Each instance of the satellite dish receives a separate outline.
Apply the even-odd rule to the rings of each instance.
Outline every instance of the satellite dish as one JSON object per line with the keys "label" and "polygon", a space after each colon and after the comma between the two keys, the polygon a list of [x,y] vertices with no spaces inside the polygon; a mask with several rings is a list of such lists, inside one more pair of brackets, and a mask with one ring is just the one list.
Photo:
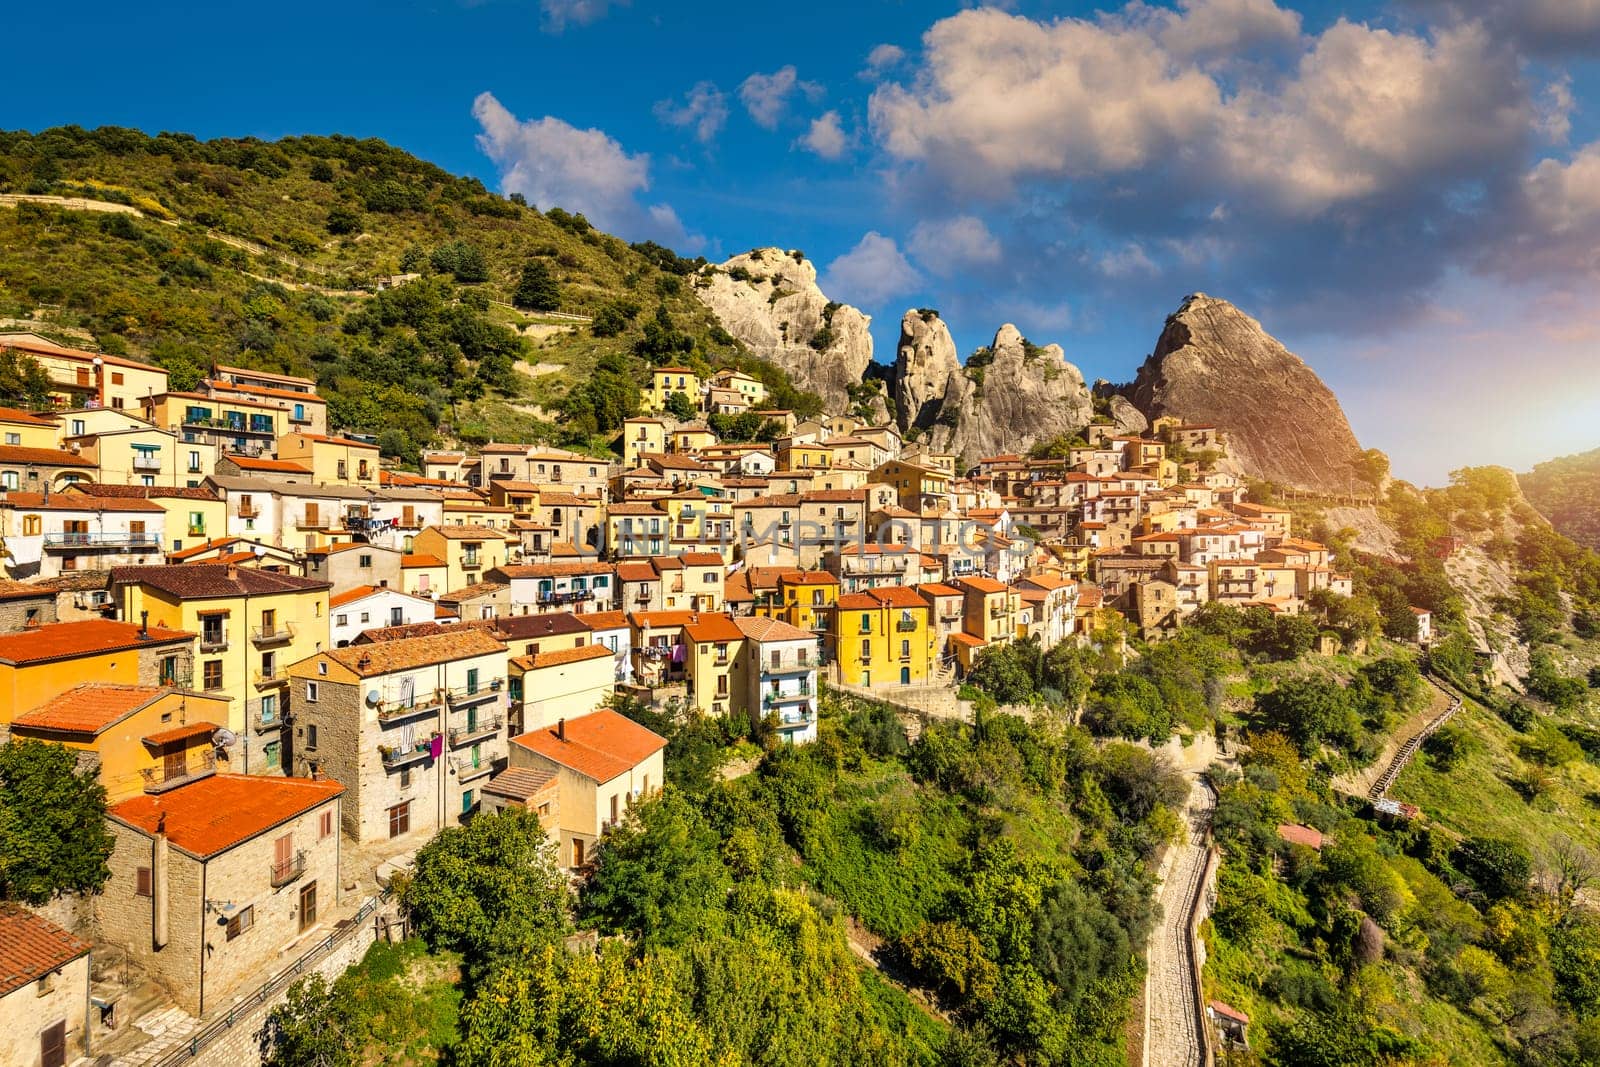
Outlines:
{"label": "satellite dish", "polygon": [[377,689],[372,689],[367,691],[365,698],[366,703],[370,706],[375,706],[381,703],[381,695]]}
{"label": "satellite dish", "polygon": [[265,546],[261,544],[256,544],[252,550],[253,554],[258,561],[265,556],[267,550]]}
{"label": "satellite dish", "polygon": [[219,747],[225,747],[232,746],[236,741],[236,735],[231,731],[225,728],[217,730],[214,734],[212,740],[213,744]]}

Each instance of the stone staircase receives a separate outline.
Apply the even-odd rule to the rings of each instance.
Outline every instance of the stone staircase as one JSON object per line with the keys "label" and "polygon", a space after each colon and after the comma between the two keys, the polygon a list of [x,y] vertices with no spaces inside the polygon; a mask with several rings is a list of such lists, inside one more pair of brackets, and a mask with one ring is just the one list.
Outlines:
{"label": "stone staircase", "polygon": [[159,1061],[182,1046],[199,1029],[200,1021],[177,1007],[167,1007],[146,1015],[133,1023],[133,1027],[147,1036],[147,1040],[133,1049],[109,1060],[109,1067],[143,1067],[147,1064]]}

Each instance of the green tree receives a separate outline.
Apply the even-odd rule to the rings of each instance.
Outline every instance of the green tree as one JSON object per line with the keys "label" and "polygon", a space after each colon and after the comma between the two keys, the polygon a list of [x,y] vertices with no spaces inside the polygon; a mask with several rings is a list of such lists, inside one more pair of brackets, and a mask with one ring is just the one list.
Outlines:
{"label": "green tree", "polygon": [[1386,454],[1374,447],[1363,451],[1356,456],[1352,464],[1356,476],[1375,488],[1381,486],[1388,477],[1390,470],[1390,461]]}
{"label": "green tree", "polygon": [[366,1035],[358,1017],[359,1007],[346,997],[336,996],[320,975],[314,974],[291,985],[284,1002],[270,1012],[267,1029],[271,1049],[266,1058],[267,1067],[354,1067],[362,1062]]}
{"label": "green tree", "polygon": [[665,405],[666,411],[679,421],[687,421],[692,419],[696,413],[695,402],[685,393],[676,390],[668,396]]}
{"label": "green tree", "polygon": [[400,892],[400,900],[411,916],[417,931],[433,948],[450,948],[478,958],[521,949],[560,936],[566,931],[568,892],[565,877],[556,866],[554,846],[549,842],[537,816],[522,809],[508,809],[495,815],[479,815],[464,826],[445,828],[418,852],[412,876]]}
{"label": "green tree", "polygon": [[535,259],[526,263],[522,269],[519,282],[512,296],[512,304],[519,309],[537,311],[554,311],[560,307],[560,289],[553,272],[543,260]]}
{"label": "green tree", "polygon": [[1001,704],[1017,704],[1029,702],[1034,694],[1035,678],[1014,644],[990,645],[980,651],[968,677],[970,684],[986,692]]}
{"label": "green tree", "polygon": [[93,770],[77,771],[77,753],[60,745],[22,738],[0,747],[0,898],[40,905],[63,893],[96,893],[109,877],[108,861],[114,842],[105,824],[106,793]]}
{"label": "green tree", "polygon": [[37,360],[13,349],[0,347],[0,403],[18,408],[41,408],[48,405],[51,381],[48,373]]}
{"label": "green tree", "polygon": [[1254,708],[1267,728],[1279,731],[1294,740],[1304,755],[1311,755],[1322,742],[1329,742],[1347,750],[1354,748],[1361,736],[1360,721],[1349,692],[1335,681],[1316,677],[1288,678],[1272,690],[1257,695]]}
{"label": "green tree", "polygon": [[1451,858],[1455,866],[1474,881],[1491,900],[1500,900],[1517,897],[1527,889],[1532,870],[1532,859],[1527,849],[1518,842],[1505,839],[1476,836],[1465,839],[1453,852]]}

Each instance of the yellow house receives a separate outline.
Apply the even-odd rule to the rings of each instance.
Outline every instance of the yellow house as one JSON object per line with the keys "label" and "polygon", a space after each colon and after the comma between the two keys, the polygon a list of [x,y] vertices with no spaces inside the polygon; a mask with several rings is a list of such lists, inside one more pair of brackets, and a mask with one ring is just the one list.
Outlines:
{"label": "yellow house", "polygon": [[792,571],[781,574],[778,579],[779,604],[778,613],[758,609],[757,613],[776,617],[800,629],[815,633],[824,630],[839,596],[839,580],[827,571]]}
{"label": "yellow house", "polygon": [[683,393],[698,409],[702,382],[693,371],[686,367],[675,366],[654,369],[651,384],[641,397],[641,409],[647,412],[657,412],[665,410],[669,397],[674,393]]}
{"label": "yellow house", "polygon": [[231,700],[226,726],[243,740],[242,757],[231,769],[234,773],[283,773],[281,737],[289,665],[320,651],[328,641],[328,604],[330,583],[262,569],[221,564],[186,564],[177,566],[115,568],[111,574],[112,597],[124,618],[139,619],[147,612],[151,623],[199,633],[195,689]]}
{"label": "yellow house", "polygon": [[481,582],[486,571],[502,566],[507,562],[510,544],[516,543],[516,539],[499,530],[479,525],[445,525],[426,528],[416,535],[413,545],[415,553],[429,555],[442,559],[446,564],[445,588],[441,593],[462,589]]}
{"label": "yellow house", "polygon": [[312,469],[314,482],[321,484],[336,484],[375,488],[379,485],[379,449],[377,445],[342,437],[293,432],[282,435],[277,442],[277,459],[298,463]]}
{"label": "yellow house", "polygon": [[704,423],[688,423],[668,432],[669,451],[677,453],[698,453],[718,443],[718,437]]}
{"label": "yellow house", "polygon": [[444,559],[428,553],[408,553],[402,556],[402,591],[409,594],[431,598],[448,591],[448,567]]}
{"label": "yellow house", "polygon": [[226,502],[214,491],[206,487],[171,487],[113,484],[76,485],[63,491],[66,496],[78,495],[145,499],[165,511],[166,550],[172,553],[181,552],[222,536],[226,528]]}
{"label": "yellow house", "polygon": [[660,454],[666,452],[665,424],[659,419],[641,416],[626,420],[623,425],[623,463],[625,468],[630,470],[642,466],[644,454]]}
{"label": "yellow house", "polygon": [[37,416],[17,408],[0,407],[0,444],[42,449],[53,449],[57,446],[58,422],[52,418]]}
{"label": "yellow house", "polygon": [[934,466],[925,466],[894,458],[878,466],[871,471],[871,482],[891,485],[896,491],[899,505],[907,510],[919,512],[936,507],[949,497],[952,475],[945,470]]}
{"label": "yellow house", "polygon": [[250,454],[270,452],[281,434],[287,429],[287,414],[274,406],[240,398],[214,398],[201,393],[171,392],[147,397],[140,405],[145,419],[159,428],[171,430],[182,440],[212,443],[226,450]]}
{"label": "yellow house", "polygon": [[67,439],[69,447],[74,447],[79,455],[98,464],[98,482],[113,485],[195,487],[215,472],[218,451],[216,445],[200,441],[186,442],[179,440],[176,434],[150,426],[144,426]]}
{"label": "yellow house", "polygon": [[51,398],[64,406],[84,406],[91,402],[101,407],[117,409],[138,410],[146,397],[167,392],[169,375],[163,368],[116,356],[70,349],[36,336],[5,337],[0,347],[12,349],[37,361],[51,378]]}
{"label": "yellow house", "polygon": [[929,624],[929,604],[911,588],[895,586],[839,596],[832,617],[829,637],[841,681],[848,686],[879,687],[927,684],[937,670],[937,656],[934,646],[934,630]]}
{"label": "yellow house", "polygon": [[97,774],[111,804],[144,793],[158,793],[212,773],[216,768],[213,737],[227,722],[228,702],[225,698],[161,686],[90,682],[82,684],[13,719],[11,737],[50,741],[75,750],[93,752],[98,757]]}
{"label": "yellow house", "polygon": [[188,688],[193,671],[194,634],[133,623],[98,618],[48,624],[0,635],[0,722],[9,723],[15,715],[36,708],[88,679],[131,685],[168,685]]}
{"label": "yellow house", "polygon": [[823,469],[830,467],[833,459],[833,450],[826,445],[818,443],[791,443],[780,448],[776,455],[776,466],[778,470]]}
{"label": "yellow house", "polygon": [[726,368],[718,371],[712,376],[712,381],[717,387],[735,390],[754,408],[766,402],[768,395],[766,388],[759,380],[741,371]]}
{"label": "yellow house", "polygon": [[687,650],[685,657],[689,684],[688,698],[689,706],[703,714],[725,715],[735,710],[743,710],[743,692],[734,685],[735,664],[743,650],[745,636],[729,615],[718,613],[696,613],[682,628]]}
{"label": "yellow house", "polygon": [[1009,643],[1018,634],[1018,614],[1021,609],[1020,592],[996,580],[980,576],[958,578],[949,583],[963,592],[963,631],[986,645]]}
{"label": "yellow house", "polygon": [[709,545],[733,537],[733,514],[731,501],[719,497],[709,496],[697,489],[660,498],[667,514],[671,541],[679,543],[703,543]]}
{"label": "yellow house", "polygon": [[509,662],[509,692],[512,734],[554,726],[561,718],[576,718],[590,713],[609,701],[615,691],[614,656],[609,648],[600,644],[585,644],[575,647],[546,650],[541,640],[541,652],[513,658]]}

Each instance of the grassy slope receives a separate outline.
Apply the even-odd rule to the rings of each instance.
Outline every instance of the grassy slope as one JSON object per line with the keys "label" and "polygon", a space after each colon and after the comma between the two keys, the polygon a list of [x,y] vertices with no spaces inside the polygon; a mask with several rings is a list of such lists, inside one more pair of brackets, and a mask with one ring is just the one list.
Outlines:
{"label": "grassy slope", "polygon": [[[106,233],[101,215],[52,209],[0,209],[0,317],[27,316],[43,306],[56,324],[92,330],[106,349],[143,358],[174,345],[195,345],[206,358],[318,377],[337,394],[336,357],[351,345],[339,328],[343,316],[369,298],[351,292],[379,277],[400,273],[405,250],[463,240],[484,252],[490,280],[466,287],[508,302],[525,262],[540,257],[552,268],[561,286],[561,311],[588,316],[616,297],[637,303],[641,313],[621,335],[599,339],[580,327],[528,343],[527,359],[565,368],[512,390],[547,406],[609,353],[629,353],[643,323],[662,305],[707,358],[735,351],[685,284],[666,294],[658,290],[663,272],[620,240],[594,231],[573,234],[540,213],[487,194],[475,180],[455,178],[380,143],[308,138],[258,146],[247,142],[153,142],[142,138],[78,134],[0,135],[0,193],[43,192],[132,203],[153,218],[136,223],[138,240]],[[367,210],[371,188],[388,180],[417,191],[420,210]],[[265,311],[250,299],[261,278],[339,291],[331,296],[297,289]],[[360,232],[336,237],[326,229],[330,211],[342,208],[358,215]],[[505,405],[487,404],[485,417],[507,432],[527,428]],[[489,316],[511,328],[542,320],[493,305]],[[312,179],[319,160],[332,164],[333,181]],[[254,246],[248,251],[210,237],[207,231]]]}

